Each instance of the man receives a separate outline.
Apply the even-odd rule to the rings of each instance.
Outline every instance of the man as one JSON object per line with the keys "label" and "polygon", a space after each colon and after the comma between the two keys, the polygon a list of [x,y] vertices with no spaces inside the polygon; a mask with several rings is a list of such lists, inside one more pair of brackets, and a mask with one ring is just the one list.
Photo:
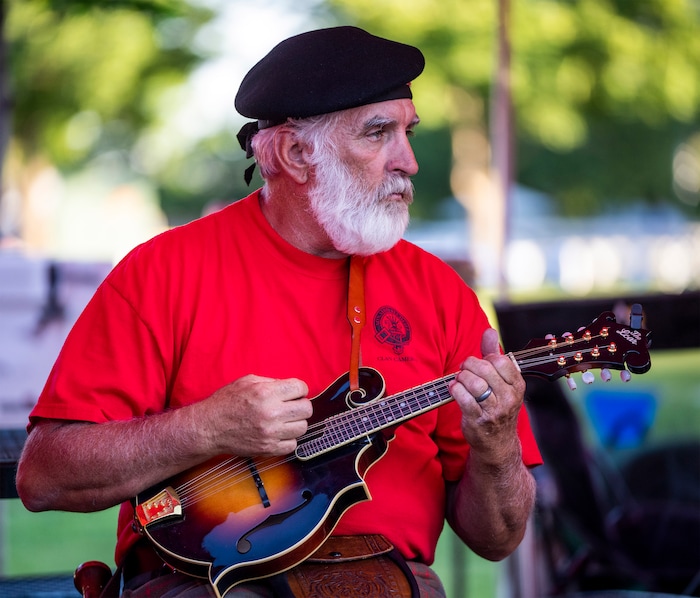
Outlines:
{"label": "man", "polygon": [[[373,36],[352,26],[311,31],[280,43],[246,75],[235,101],[238,111],[257,121],[243,128],[239,138],[260,167],[265,187],[229,207],[157,237],[135,249],[108,276],[72,330],[30,419],[31,431],[17,476],[18,491],[29,510],[97,511],[122,502],[116,560],[123,565],[126,595],[214,596],[211,583],[167,570],[133,528],[134,509],[129,500],[167,479],[221,454],[243,458],[255,501],[274,508],[276,500],[259,464],[295,451],[312,427],[308,422],[321,405],[311,400],[348,369],[351,397],[362,397],[358,363],[382,371],[388,396],[458,372],[448,387],[452,400],[398,425],[387,452],[364,475],[370,499],[345,509],[333,532],[334,536],[372,535],[371,546],[393,546],[408,562],[423,596],[443,595],[440,583],[429,568],[445,519],[474,552],[494,561],[506,557],[520,544],[536,490],[529,468],[541,462],[522,404],[525,385],[515,364],[499,352],[498,341],[473,293],[448,266],[402,239],[413,194],[410,179],[419,170],[409,140],[418,122],[409,85],[422,71],[425,62],[419,49]],[[250,538],[270,530],[280,538],[290,530],[282,522],[304,508],[305,502],[257,520],[235,546],[240,554],[250,550]],[[278,574],[268,583],[257,570],[226,595],[267,596],[280,591]],[[147,527],[147,504],[136,521]],[[317,494],[305,491],[303,500],[313,504]],[[217,530],[196,544],[209,545]],[[229,517],[213,527],[229,525]]]}

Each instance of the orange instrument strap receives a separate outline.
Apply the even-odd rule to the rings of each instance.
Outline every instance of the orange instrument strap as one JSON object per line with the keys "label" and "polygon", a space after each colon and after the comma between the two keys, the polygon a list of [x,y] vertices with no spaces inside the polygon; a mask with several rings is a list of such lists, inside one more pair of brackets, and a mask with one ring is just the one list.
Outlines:
{"label": "orange instrument strap", "polygon": [[361,332],[365,322],[364,272],[365,268],[365,261],[363,256],[351,256],[348,291],[348,319],[352,328],[352,340],[349,376],[351,391],[356,391],[360,389],[359,381],[360,353],[360,346]]}

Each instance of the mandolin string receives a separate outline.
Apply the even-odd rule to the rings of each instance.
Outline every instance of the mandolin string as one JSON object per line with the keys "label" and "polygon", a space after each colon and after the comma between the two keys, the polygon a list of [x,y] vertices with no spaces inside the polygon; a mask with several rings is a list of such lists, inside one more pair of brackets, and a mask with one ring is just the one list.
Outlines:
{"label": "mandolin string", "polygon": [[[376,416],[377,405],[382,406],[388,406],[389,417],[384,413],[379,412],[385,419],[384,425],[378,422],[372,431],[376,431],[377,427],[386,427],[391,425],[396,418],[395,407],[399,400],[404,400],[406,405],[410,408],[409,413],[413,413],[411,402],[405,400],[410,393],[415,393],[416,389],[410,389],[402,393],[371,403],[364,408],[360,408],[337,415],[338,419],[330,418],[321,424],[327,429],[322,437],[315,439],[321,448],[325,448],[323,441],[324,437],[339,437],[342,441],[362,437],[367,430],[358,434],[353,432],[349,437],[342,433],[348,421],[358,427],[358,414],[362,415],[367,411]],[[550,362],[553,358],[569,358],[574,357],[579,353],[593,352],[592,348],[582,351],[576,346],[582,343],[589,344],[596,339],[605,337],[599,334],[586,339],[584,338],[536,347],[514,353],[513,357],[520,357],[519,364],[528,365]],[[562,347],[569,348],[567,352],[554,354],[552,353]],[[401,409],[398,419],[405,419],[406,413]],[[596,347],[600,350],[609,348],[609,344]],[[521,358],[523,355],[538,355],[538,357]],[[418,403],[418,411],[424,409],[424,405]],[[452,379],[452,375],[442,380]],[[330,447],[334,446],[331,440]],[[300,441],[304,440],[303,436]]]}
{"label": "mandolin string", "polygon": [[186,482],[178,487],[178,490],[183,492],[195,487],[198,482],[203,479],[209,479],[211,475],[225,467],[236,459],[235,457],[231,457],[220,462],[198,475],[191,478]]}
{"label": "mandolin string", "polygon": [[[571,350],[554,354],[547,352],[540,352],[541,354],[535,357],[517,359],[519,364],[528,366],[532,365],[545,363],[554,359],[557,359],[562,357],[567,358],[575,357],[577,353],[591,353],[596,348],[602,351],[602,350],[609,349],[611,345],[598,345],[582,350],[576,347],[572,344],[562,344],[561,346],[571,347]],[[524,351],[513,354],[519,356],[529,352]],[[530,353],[536,354],[537,352],[530,351]],[[552,348],[560,348],[558,346]]]}
{"label": "mandolin string", "polygon": [[[223,460],[212,467],[195,476],[176,488],[176,489],[181,496],[187,496],[209,490],[213,485],[218,483],[223,476],[236,476],[243,472],[247,474],[249,470],[248,462],[244,459],[237,457]],[[298,441],[303,442],[313,435],[308,433],[311,431],[321,430],[326,422],[319,422],[310,426],[306,434],[300,437]],[[258,463],[258,471],[266,471],[268,468],[261,468]],[[284,461],[285,463],[297,457],[294,455]],[[235,467],[227,467],[232,463]],[[233,482],[238,483],[239,479]]]}
{"label": "mandolin string", "polygon": [[[238,484],[252,479],[247,459],[237,457],[227,460],[223,463],[233,463],[234,467],[222,470],[218,467],[214,467],[196,477],[198,484],[196,488],[190,487],[184,491],[180,489],[189,484],[185,484],[176,488],[183,506],[189,506]],[[274,458],[266,458],[256,465],[259,474],[294,459],[291,455],[281,460]],[[264,466],[260,464],[268,461],[271,465]],[[212,476],[212,472],[217,469],[221,470]]]}
{"label": "mandolin string", "polygon": [[[204,471],[176,488],[183,502],[192,495],[198,498],[205,498],[211,494],[211,489],[221,486],[225,487],[229,487],[231,480],[234,484],[250,478],[249,462],[247,459],[239,457],[231,457]],[[278,463],[277,458],[266,458],[271,459]],[[256,463],[256,466],[260,472],[260,465]],[[231,476],[239,476],[238,479]]]}
{"label": "mandolin string", "polygon": [[[421,398],[432,394],[438,397],[438,404],[448,398],[449,394],[440,394],[439,382],[450,381],[455,376],[450,376],[430,384],[430,390],[426,391],[421,387],[408,390],[365,405],[348,412],[339,413],[309,427],[311,433],[323,428],[323,433],[320,437],[308,432],[297,440],[300,444],[309,441],[321,446],[311,453],[320,452],[391,425],[397,420],[408,415],[402,408],[408,408],[408,414],[413,414],[433,405],[421,403]],[[232,458],[223,461],[179,487],[183,504],[191,504],[237,484],[250,479],[247,460]],[[541,353],[541,357],[537,359],[521,360],[520,363],[532,363],[541,360],[549,360],[553,357],[548,352],[553,348],[549,346],[519,352],[513,355]],[[256,463],[258,473],[263,473],[269,469],[297,458],[293,454],[283,460],[272,460],[268,466],[263,463]],[[395,409],[398,404],[400,411],[397,418]],[[369,429],[365,426],[369,421]],[[576,351],[570,354],[575,355]]]}
{"label": "mandolin string", "polygon": [[[425,409],[417,389],[410,389],[397,395],[392,396],[375,403],[369,403],[350,412],[338,414],[316,425],[316,427],[325,427],[327,434],[334,435],[339,440],[338,444],[364,436],[371,431],[377,431],[383,425],[379,419],[380,414],[384,419],[386,424],[391,425],[391,421],[396,418],[394,409],[396,401],[401,400],[410,408],[411,413]],[[183,506],[188,506],[242,482],[250,480],[247,461],[240,458],[232,458],[223,461],[177,488]],[[374,422],[371,430],[343,436],[343,431],[348,428],[347,420],[355,419],[358,413],[366,414],[373,411],[366,417]],[[256,464],[257,472],[261,475],[268,470],[296,459],[296,453],[283,459],[271,458]],[[446,386],[440,388],[439,383],[453,379],[454,374],[430,384],[439,391],[433,389],[428,393],[423,390],[423,394],[431,394],[440,397],[439,403],[450,397]],[[312,435],[306,434],[298,439],[302,443]],[[240,463],[237,467],[227,467],[230,463]],[[405,417],[403,410],[400,415]]]}
{"label": "mandolin string", "polygon": [[[194,502],[211,495],[211,489],[225,482],[225,487],[229,487],[249,478],[249,468],[247,460],[235,457],[223,461],[199,474],[176,488],[181,497],[181,502],[189,501],[191,496],[195,496]],[[282,461],[274,460],[274,465],[266,466],[256,464],[259,474],[273,467],[296,459],[296,455],[292,454]],[[307,433],[299,438],[297,442],[304,442],[314,435],[309,433],[309,431],[322,430],[328,421],[313,424]],[[235,467],[226,467],[233,463]],[[233,476],[241,476],[239,479]]]}
{"label": "mandolin string", "polygon": [[[440,398],[436,403],[437,404],[450,397],[447,386],[440,387],[438,383],[451,379],[455,376],[448,376],[432,384],[433,388],[428,392],[418,389],[413,389],[387,398],[376,403],[371,403],[356,410],[331,417],[325,423],[329,434],[336,437],[338,444],[364,436],[371,431],[377,431],[382,426],[391,425],[392,420],[397,419],[395,409],[397,400],[401,399],[411,413],[426,409],[426,404],[421,402],[421,394]],[[194,490],[189,483],[177,489],[186,488],[181,497],[182,506],[188,506],[242,482],[250,480],[247,461],[239,458],[225,460],[195,478],[201,483]],[[359,411],[366,412],[375,412],[367,417],[374,423],[372,429],[361,432],[352,432],[350,436],[342,435],[347,426],[345,420],[352,419],[347,413],[354,414]],[[296,455],[292,454],[283,459],[269,458],[256,464],[257,472],[262,475],[268,470],[297,459]],[[235,467],[222,470],[222,466],[237,461],[241,464],[236,471]],[[405,411],[401,410],[398,417],[406,416]],[[216,476],[210,475],[217,470]],[[380,421],[380,415],[384,422]]]}
{"label": "mandolin string", "polygon": [[240,458],[231,457],[204,471],[176,488],[183,504],[185,503],[190,496],[200,496],[202,491],[206,491],[214,486],[221,479],[231,475],[236,470],[228,465],[235,464]]}
{"label": "mandolin string", "polygon": [[369,403],[364,406],[351,411],[342,413],[326,420],[326,429],[321,437],[312,439],[309,443],[314,447],[310,452],[311,456],[344,443],[358,439],[368,434],[393,425],[418,413],[425,411],[451,399],[448,388],[446,383],[454,379],[454,374],[431,383],[423,387],[416,387],[395,395]]}
{"label": "mandolin string", "polygon": [[[454,374],[429,383],[431,388],[429,392],[423,387],[412,388],[402,392],[332,416],[323,421],[310,425],[306,433],[297,439],[300,444],[316,441],[325,450],[359,438],[400,421],[416,413],[434,407],[432,403],[420,402],[431,394],[438,397],[437,405],[450,398],[449,393],[443,394],[446,390],[445,383],[454,379]],[[183,503],[190,504],[219,492],[250,478],[248,463],[245,459],[231,458],[221,462],[178,487],[178,491],[182,493]],[[604,338],[600,333],[588,339],[580,338],[573,341],[564,341],[518,351],[511,353],[518,363],[525,366],[547,362],[556,357],[571,358],[581,351],[576,350],[576,345],[583,343],[588,344],[595,339]],[[260,473],[294,460],[298,457],[294,453],[282,459],[276,458],[267,459],[255,465]],[[552,353],[563,347],[572,349],[563,353]],[[610,345],[598,346],[601,351]],[[368,420],[371,427],[363,429]],[[317,436],[318,431],[324,432],[321,436]],[[592,352],[593,348],[583,352]],[[326,440],[332,437],[336,440]]]}
{"label": "mandolin string", "polygon": [[[451,398],[446,383],[455,377],[451,375],[431,383],[429,392],[418,387],[389,397],[380,401],[367,404],[352,411],[338,414],[327,419],[324,423],[326,430],[321,438],[334,435],[340,440],[339,445],[346,441],[356,439],[389,425],[395,420],[407,415],[402,409],[398,418],[395,413],[396,404],[401,399],[411,413],[419,412]],[[234,486],[239,483],[250,480],[247,461],[239,458],[226,460],[196,478],[202,482],[194,491],[190,488],[181,498],[182,506],[189,506]],[[345,420],[352,419],[357,412],[362,412],[373,422],[371,430],[343,436],[343,432],[347,427]],[[297,459],[296,453],[282,459],[270,458],[255,464],[260,476],[268,470]],[[240,467],[219,472],[217,476],[211,479],[209,474],[223,464],[227,464],[239,460]],[[429,396],[432,402],[426,403],[420,399]],[[308,434],[299,438],[302,443]],[[324,448],[333,448],[332,443]]]}
{"label": "mandolin string", "polygon": [[[216,475],[199,476],[197,486],[180,495],[183,506],[189,506],[216,494],[237,482],[237,478],[228,474],[227,470],[223,470],[219,468]],[[239,477],[242,472],[239,471]]]}
{"label": "mandolin string", "polygon": [[[590,340],[583,339],[583,337],[569,341],[558,342],[553,345],[546,344],[541,346],[533,347],[514,352],[512,353],[515,358],[532,354],[542,354],[543,357],[556,357],[551,353],[563,347],[574,347],[581,343],[587,344],[591,342],[595,339],[604,339],[605,338],[601,333],[591,336]],[[607,344],[606,346],[598,348],[607,348]]]}

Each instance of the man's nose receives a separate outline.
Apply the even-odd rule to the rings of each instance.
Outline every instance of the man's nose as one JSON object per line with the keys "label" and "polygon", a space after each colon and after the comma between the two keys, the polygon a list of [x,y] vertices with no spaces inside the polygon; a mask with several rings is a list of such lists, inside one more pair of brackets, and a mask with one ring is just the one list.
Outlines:
{"label": "man's nose", "polygon": [[408,137],[405,137],[399,142],[394,159],[390,166],[390,171],[398,171],[409,176],[414,176],[420,169]]}

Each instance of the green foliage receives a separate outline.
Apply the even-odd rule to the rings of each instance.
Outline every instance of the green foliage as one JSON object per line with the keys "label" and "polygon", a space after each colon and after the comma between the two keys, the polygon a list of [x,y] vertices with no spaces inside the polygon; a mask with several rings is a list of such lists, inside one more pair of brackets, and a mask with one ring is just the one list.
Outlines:
{"label": "green foliage", "polygon": [[[611,198],[651,198],[657,201],[673,197],[672,164],[674,148],[700,129],[700,12],[693,0],[510,0],[511,82],[518,143],[518,181],[556,195],[569,214],[590,211]],[[417,107],[425,127],[451,127],[479,118],[482,127],[488,126],[488,109],[496,64],[497,0],[416,0],[408,6],[400,0],[329,0],[347,22],[355,23],[379,34],[419,46],[426,53],[427,67],[415,85]],[[469,97],[477,110],[465,111],[457,96]]]}
{"label": "green foliage", "polygon": [[[13,114],[13,143],[26,159],[41,154],[62,168],[77,167],[106,149],[129,149],[143,128],[159,118],[157,98],[170,88],[183,82],[189,70],[201,60],[188,46],[198,27],[211,16],[203,11],[185,10],[181,3],[149,2],[143,1],[81,2],[29,0],[13,0],[9,5],[4,34],[9,53]],[[179,29],[182,38],[175,45],[167,37],[168,25],[174,21],[187,24]]]}
{"label": "green foliage", "polygon": [[210,201],[228,203],[246,196],[262,184],[257,168],[249,188],[244,181],[244,171],[253,161],[246,159],[232,131],[223,131],[217,135],[201,140],[187,152],[173,158],[159,175],[162,181],[161,196],[163,205],[167,207],[168,218],[171,224],[180,224],[200,215]]}
{"label": "green foliage", "polygon": [[[660,202],[679,194],[690,212],[700,201],[691,176],[685,190],[673,178],[674,151],[682,144],[686,148],[684,173],[700,167],[697,133],[700,129],[700,14],[692,0],[510,0],[512,55],[511,81],[516,127],[517,181],[556,196],[565,214],[590,213],[611,199],[642,198]],[[6,0],[5,40],[8,52],[13,120],[12,149],[25,165],[39,155],[65,171],[79,169],[105,152],[118,153],[125,172],[147,177],[159,187],[164,209],[175,222],[195,217],[209,200],[232,200],[249,192],[241,180],[246,162],[231,131],[223,131],[179,152],[176,147],[162,157],[149,156],[152,147],[143,141],[164,125],[164,98],[181,88],[191,70],[206,58],[193,42],[199,30],[214,15],[183,0]],[[416,217],[430,217],[438,201],[450,194],[449,181],[452,165],[450,133],[465,125],[487,130],[495,67],[499,0],[329,0],[314,8],[331,21],[325,10],[332,11],[338,23],[356,23],[378,34],[418,45],[428,57],[425,73],[414,83],[415,99],[422,123],[413,144],[422,168],[416,179]],[[143,166],[148,161],[161,160],[156,167]]]}
{"label": "green foliage", "polygon": [[104,1],[88,0],[44,0],[44,4],[56,11],[64,13],[89,10],[98,6],[109,9],[124,9],[136,11],[156,16],[163,15],[176,15],[183,9],[183,3],[178,0],[108,0]]}
{"label": "green foliage", "polygon": [[452,166],[452,161],[449,130],[445,128],[435,130],[425,129],[419,129],[412,143],[415,155],[420,167],[419,174],[414,178],[415,194],[415,202],[411,209],[412,217],[416,219],[433,219],[437,217],[436,210],[439,206],[440,200],[451,196],[450,181],[450,174]]}
{"label": "green foliage", "polygon": [[634,198],[653,204],[661,202],[670,197],[672,186],[672,159],[675,148],[687,130],[680,123],[672,123],[662,128],[655,128],[636,123],[590,119],[587,124],[588,133],[583,144],[566,152],[557,151],[522,137],[518,144],[520,178],[537,189],[556,189],[561,213],[568,216],[580,216],[600,211],[610,202],[623,201],[627,198]]}

